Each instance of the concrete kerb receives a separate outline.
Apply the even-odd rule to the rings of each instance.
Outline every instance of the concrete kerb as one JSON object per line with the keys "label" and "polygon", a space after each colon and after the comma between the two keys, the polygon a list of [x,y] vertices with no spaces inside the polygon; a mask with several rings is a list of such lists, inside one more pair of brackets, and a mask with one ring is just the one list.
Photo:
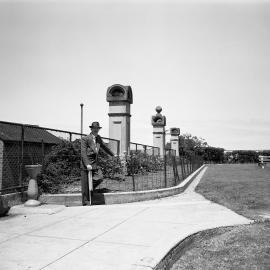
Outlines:
{"label": "concrete kerb", "polygon": [[17,192],[6,194],[0,195],[0,199],[4,206],[7,207],[11,207],[23,203],[21,202],[25,202],[27,198],[27,194],[24,190],[24,192]]}
{"label": "concrete kerb", "polygon": [[[150,267],[154,270],[163,270],[170,269],[175,261],[177,261],[186,251],[192,244],[200,239],[200,236],[202,232],[206,232],[214,229],[216,228],[212,228],[205,230],[196,232],[188,236],[176,244],[173,245],[173,246],[159,262],[155,267]],[[222,226],[225,227],[232,227],[230,226]]]}
{"label": "concrete kerb", "polygon": [[[173,187],[160,189],[140,191],[125,192],[109,193],[101,193],[97,195],[102,198],[102,204],[119,204],[150,200],[163,198],[179,194],[185,191],[185,190],[193,180],[200,172],[206,165],[203,165],[199,168],[178,185]],[[81,206],[81,193],[76,193],[74,194],[44,194],[39,197],[39,199],[42,203],[51,204],[55,204],[69,206]]]}
{"label": "concrete kerb", "polygon": [[25,207],[24,204],[19,204],[21,205],[12,206],[8,213],[9,216],[14,215],[22,215],[41,214],[45,214],[50,215],[63,211],[66,207],[63,205],[51,205],[53,204],[48,205],[44,204],[40,206],[36,207]]}
{"label": "concrete kerb", "polygon": [[170,266],[172,266],[172,263],[181,257],[181,256],[185,251],[194,241],[196,237],[199,233],[195,233],[195,234],[189,236],[184,239],[179,243],[172,248],[166,255],[153,269],[156,270],[164,270],[169,269]]}

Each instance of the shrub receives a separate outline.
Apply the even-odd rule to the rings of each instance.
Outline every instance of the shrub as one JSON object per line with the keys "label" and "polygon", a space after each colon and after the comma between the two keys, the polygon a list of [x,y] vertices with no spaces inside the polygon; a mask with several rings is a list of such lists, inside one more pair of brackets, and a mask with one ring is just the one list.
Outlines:
{"label": "shrub", "polygon": [[101,152],[99,156],[98,163],[104,177],[106,178],[117,179],[121,179],[123,178],[124,170],[123,163],[122,163],[120,158],[118,157],[109,157],[103,153]]}
{"label": "shrub", "polygon": [[162,159],[158,156],[154,156],[141,152],[134,152],[136,153],[131,153],[131,154],[127,159],[127,171],[128,175],[137,174],[144,174],[155,171],[162,170],[164,165],[164,163]]}
{"label": "shrub", "polygon": [[[51,151],[45,156],[42,172],[38,177],[40,191],[47,193],[56,193],[61,191],[61,186],[80,180],[81,167],[80,162],[80,140],[78,140],[71,142],[64,140],[61,143],[53,147]],[[144,174],[155,171],[162,170],[165,163],[157,156],[151,156],[141,152],[134,153],[130,156],[124,158],[124,160],[118,157],[111,157],[107,155],[101,150],[98,161],[101,170],[104,177],[117,180],[124,180],[125,175],[138,174]]]}
{"label": "shrub", "polygon": [[231,153],[227,153],[225,157],[226,162],[231,163],[257,163],[259,160],[258,156],[260,155],[255,151],[239,150],[237,151],[232,151]]}
{"label": "shrub", "polygon": [[80,145],[78,141],[70,142],[63,140],[61,143],[53,147],[52,149],[45,157],[42,171],[38,178],[40,190],[43,192],[55,193],[59,191],[61,185],[69,183],[80,179]]}

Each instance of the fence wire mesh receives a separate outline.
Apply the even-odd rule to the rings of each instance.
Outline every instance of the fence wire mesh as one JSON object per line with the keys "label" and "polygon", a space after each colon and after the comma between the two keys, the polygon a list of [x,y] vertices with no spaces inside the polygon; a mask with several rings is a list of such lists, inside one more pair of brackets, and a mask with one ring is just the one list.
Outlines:
{"label": "fence wire mesh", "polygon": [[[25,169],[25,165],[42,164],[42,171],[38,178],[38,184],[41,192],[48,193],[81,193],[81,136],[86,136],[83,134],[35,126],[18,124],[0,121],[1,140],[3,141],[2,153],[3,157],[0,161],[0,168],[2,172],[0,176],[0,194],[26,190],[29,180]],[[157,189],[174,186],[178,184],[182,181],[202,164],[202,160],[197,157],[190,157],[184,156],[176,157],[174,149],[166,149],[166,154],[164,157],[160,156],[160,149],[152,146],[135,143],[130,143],[129,151],[124,155],[119,155],[120,141],[103,137],[104,144],[112,150],[115,156],[110,159],[101,153],[98,159],[99,166],[95,188],[95,192],[106,192],[133,191]]]}
{"label": "fence wire mesh", "polygon": [[[27,188],[29,178],[25,169],[26,165],[42,164],[42,170],[38,180],[39,188],[44,192],[60,193],[65,192],[80,192],[81,187],[80,182],[81,158],[81,153],[80,146],[81,136],[87,135],[78,133],[30,125],[25,125],[0,121],[1,145],[0,151],[3,157],[0,161],[0,194],[10,193],[18,190],[22,191]],[[115,155],[119,155],[119,141],[107,138],[103,138],[105,144],[113,151]]]}

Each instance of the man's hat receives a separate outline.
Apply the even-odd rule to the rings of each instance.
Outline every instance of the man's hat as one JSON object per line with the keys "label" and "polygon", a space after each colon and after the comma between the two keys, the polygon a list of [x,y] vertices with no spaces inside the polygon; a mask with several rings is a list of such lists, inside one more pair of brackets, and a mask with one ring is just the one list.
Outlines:
{"label": "man's hat", "polygon": [[99,122],[94,122],[88,127],[93,128],[97,128],[101,129],[102,127],[101,128]]}

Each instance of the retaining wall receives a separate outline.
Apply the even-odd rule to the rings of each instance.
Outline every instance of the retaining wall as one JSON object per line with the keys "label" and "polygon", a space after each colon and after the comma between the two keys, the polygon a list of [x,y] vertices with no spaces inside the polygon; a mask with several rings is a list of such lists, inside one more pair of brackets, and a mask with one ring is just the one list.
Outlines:
{"label": "retaining wall", "polygon": [[[204,167],[206,165],[203,165],[188,177],[184,181],[178,185],[174,187],[160,189],[140,191],[125,192],[107,193],[94,193],[93,204],[115,204],[128,203],[140,201],[151,200],[176,195],[183,192],[197,175]],[[59,204],[69,206],[81,206],[82,204],[81,193],[77,193],[75,194],[44,194],[39,197],[39,199],[42,203],[53,204]]]}

